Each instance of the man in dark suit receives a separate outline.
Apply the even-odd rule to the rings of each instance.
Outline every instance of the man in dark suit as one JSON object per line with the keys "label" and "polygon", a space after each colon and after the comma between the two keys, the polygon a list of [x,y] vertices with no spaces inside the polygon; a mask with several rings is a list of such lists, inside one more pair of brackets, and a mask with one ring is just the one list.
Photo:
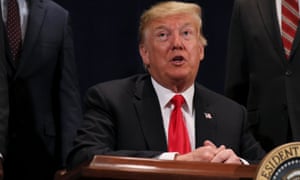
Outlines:
{"label": "man in dark suit", "polygon": [[233,11],[229,37],[227,65],[227,75],[225,85],[225,94],[229,97],[241,104],[246,106],[248,110],[248,120],[254,135],[266,151],[270,151],[277,146],[292,141],[300,141],[300,86],[299,82],[300,64],[300,32],[298,27],[295,38],[292,43],[292,48],[288,57],[285,53],[284,46],[281,39],[282,29],[280,26],[282,18],[281,15],[281,1],[263,0],[236,0]]}
{"label": "man in dark suit", "polygon": [[[10,106],[8,143],[8,152],[6,157],[4,157],[4,177],[10,180],[15,179],[39,179],[43,180],[52,179],[56,170],[65,167],[66,156],[72,146],[72,142],[82,118],[81,103],[78,84],[77,69],[75,60],[71,28],[69,22],[69,15],[67,11],[52,1],[50,0],[31,0],[27,1],[19,1],[19,7],[22,32],[22,49],[19,56],[14,59],[11,52],[11,48],[7,48],[7,54],[9,66],[8,71]],[[7,23],[9,15],[2,19]],[[10,47],[9,38],[7,38],[7,47]],[[8,8],[6,4],[7,12]]]}
{"label": "man in dark suit", "polygon": [[[240,105],[225,97],[209,90],[194,81],[196,77],[200,63],[204,56],[204,48],[206,41],[201,32],[201,9],[197,4],[169,1],[154,6],[148,10],[141,16],[140,27],[140,53],[148,73],[135,75],[124,79],[101,83],[89,89],[86,98],[86,110],[82,127],[79,129],[74,148],[68,157],[69,168],[73,168],[85,161],[91,160],[94,155],[113,155],[194,161],[232,163],[241,164],[240,157],[249,160],[260,160],[265,153],[246,128],[246,110]],[[180,138],[190,151],[181,152],[181,148],[172,150],[173,146],[172,139],[174,132],[170,130],[173,122],[169,118],[173,108],[172,101],[174,95],[183,97],[184,104],[182,108],[185,121],[183,126],[187,129],[187,139],[180,136],[175,139],[175,144]]]}
{"label": "man in dark suit", "polygon": [[[6,67],[6,59],[4,51],[5,53],[4,37],[5,37],[4,33],[4,29],[2,21],[0,21],[0,98],[0,147],[0,152],[3,158],[4,154],[5,156],[6,148],[6,139],[8,124],[9,107],[8,90],[7,74]],[[0,3],[0,16],[2,13],[2,8]]]}

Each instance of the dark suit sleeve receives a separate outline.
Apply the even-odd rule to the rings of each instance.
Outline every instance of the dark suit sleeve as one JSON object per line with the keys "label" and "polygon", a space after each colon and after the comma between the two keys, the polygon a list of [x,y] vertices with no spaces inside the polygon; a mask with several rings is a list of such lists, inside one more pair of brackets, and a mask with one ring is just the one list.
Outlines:
{"label": "dark suit sleeve", "polygon": [[[2,18],[0,18],[0,67],[0,153],[5,154],[6,144],[6,140],[8,124],[9,108],[8,88],[7,75],[6,67],[6,63],[4,43],[4,31],[2,22]],[[0,14],[1,16],[1,12],[0,10]],[[1,10],[1,5],[0,8]]]}
{"label": "dark suit sleeve", "polygon": [[240,156],[245,159],[252,164],[258,164],[263,158],[266,154],[259,142],[257,141],[256,140],[250,130],[250,129],[247,119],[247,112],[245,107],[241,106],[243,115],[243,129],[241,139],[241,152]]}
{"label": "dark suit sleeve", "polygon": [[239,0],[237,0],[234,5],[232,17],[230,26],[228,43],[226,71],[225,90],[225,95],[236,101],[241,104],[246,106],[246,101],[247,101],[249,81],[247,63],[247,58],[245,50],[245,43],[244,36],[241,23],[240,9]]}
{"label": "dark suit sleeve", "polygon": [[[67,164],[69,169],[73,168],[84,162],[89,161],[96,155],[113,155],[118,156],[137,157],[152,158],[157,156],[163,152],[160,151],[147,150],[146,148],[140,148],[140,150],[134,150],[134,148],[124,149],[118,148],[118,143],[117,134],[122,132],[117,132],[117,116],[121,116],[113,110],[111,102],[107,99],[108,94],[103,92],[99,87],[95,86],[88,90],[85,100],[85,105],[84,120],[81,127],[78,132],[78,136],[76,137],[74,149],[71,152],[67,160]],[[130,126],[128,123],[128,128],[134,130]],[[113,96],[115,94],[109,94]],[[123,103],[124,107],[126,105]],[[114,91],[113,89],[110,91]]]}
{"label": "dark suit sleeve", "polygon": [[76,132],[82,120],[81,98],[80,97],[79,87],[77,73],[77,66],[75,61],[74,52],[72,33],[68,14],[66,14],[65,20],[64,31],[62,52],[60,58],[60,62],[61,64],[60,69],[61,79],[59,84],[60,88],[60,109],[61,115],[60,113],[61,119],[61,146],[63,166],[65,166],[65,160],[69,152],[73,145],[73,141],[76,135]]}

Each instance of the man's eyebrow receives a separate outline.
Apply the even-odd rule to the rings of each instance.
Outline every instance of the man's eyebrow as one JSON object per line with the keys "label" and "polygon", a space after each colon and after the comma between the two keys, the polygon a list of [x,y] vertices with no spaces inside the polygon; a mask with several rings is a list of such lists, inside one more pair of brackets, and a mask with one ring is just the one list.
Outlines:
{"label": "man's eyebrow", "polygon": [[185,23],[182,27],[192,26],[193,28],[193,23],[187,22],[189,23]]}
{"label": "man's eyebrow", "polygon": [[167,29],[169,28],[165,25],[160,25],[156,27],[155,26],[154,30]]}

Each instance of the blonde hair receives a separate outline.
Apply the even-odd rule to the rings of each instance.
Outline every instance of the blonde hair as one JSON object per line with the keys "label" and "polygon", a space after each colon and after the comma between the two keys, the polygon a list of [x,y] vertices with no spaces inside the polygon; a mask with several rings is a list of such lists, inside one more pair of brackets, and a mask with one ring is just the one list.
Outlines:
{"label": "blonde hair", "polygon": [[190,14],[194,16],[198,20],[199,24],[199,33],[200,40],[203,45],[207,45],[207,41],[203,35],[201,30],[202,28],[201,11],[201,7],[198,5],[194,3],[181,2],[173,1],[168,1],[164,2],[160,2],[153,6],[149,9],[144,12],[140,18],[139,33],[139,42],[143,44],[144,38],[144,34],[145,30],[151,21],[155,20],[156,19],[166,17],[171,15],[184,14]]}

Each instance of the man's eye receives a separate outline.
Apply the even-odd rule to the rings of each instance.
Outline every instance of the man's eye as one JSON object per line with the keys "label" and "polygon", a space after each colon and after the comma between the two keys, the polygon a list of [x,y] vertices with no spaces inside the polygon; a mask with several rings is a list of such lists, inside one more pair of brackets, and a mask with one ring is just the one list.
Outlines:
{"label": "man's eye", "polygon": [[158,37],[159,37],[160,40],[166,40],[168,36],[167,33],[159,33]]}
{"label": "man's eye", "polygon": [[194,31],[190,30],[185,30],[187,31],[183,31],[182,34],[183,37],[188,40],[192,38],[194,38],[195,34],[194,35]]}
{"label": "man's eye", "polygon": [[190,31],[185,31],[183,32],[184,36],[188,36],[192,34],[191,33]]}

